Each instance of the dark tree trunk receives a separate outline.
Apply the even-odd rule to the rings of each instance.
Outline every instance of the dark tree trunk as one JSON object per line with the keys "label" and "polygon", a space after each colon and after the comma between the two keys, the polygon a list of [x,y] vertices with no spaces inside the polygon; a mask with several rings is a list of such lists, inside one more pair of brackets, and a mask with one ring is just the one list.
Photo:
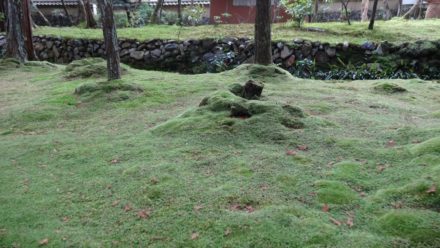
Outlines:
{"label": "dark tree trunk", "polygon": [[368,29],[373,31],[374,25],[376,14],[378,2],[378,0],[374,0],[372,12],[372,14],[369,25]]}
{"label": "dark tree trunk", "polygon": [[101,13],[103,33],[104,37],[106,52],[107,59],[108,81],[122,78],[121,77],[120,62],[118,47],[118,41],[115,24],[114,22],[113,9],[112,5],[111,0],[98,0],[98,5]]}
{"label": "dark tree trunk", "polygon": [[255,64],[268,65],[273,63],[272,59],[271,36],[271,0],[258,0],[256,4],[255,34]]}
{"label": "dark tree trunk", "polygon": [[27,52],[25,46],[25,42],[24,37],[22,31],[22,17],[23,15],[21,7],[22,7],[20,0],[7,0],[7,20],[6,29],[7,33],[6,37],[7,41],[5,57],[13,58],[17,59],[21,63],[27,62]]}
{"label": "dark tree trunk", "polygon": [[67,7],[65,4],[65,1],[63,0],[61,0],[62,6],[65,13],[67,20],[68,18],[69,25],[72,25],[73,23],[73,22],[68,12]]}
{"label": "dark tree trunk", "polygon": [[51,26],[51,25],[50,21],[46,18],[44,14],[39,10],[38,6],[34,4],[32,0],[30,2],[30,3],[32,7],[33,7],[35,11],[42,19],[45,23],[45,25],[50,26]]}
{"label": "dark tree trunk", "polygon": [[37,58],[36,57],[33,45],[32,25],[30,7],[30,1],[28,0],[21,0],[23,13],[22,14],[22,26],[23,34],[25,41],[25,45],[27,53],[28,59],[30,60],[34,60]]}
{"label": "dark tree trunk", "polygon": [[84,0],[85,10],[86,16],[85,14],[86,20],[86,28],[96,28],[97,24],[93,16],[91,2],[90,4],[90,0]]}
{"label": "dark tree trunk", "polygon": [[341,1],[341,3],[345,13],[345,17],[347,21],[348,25],[351,25],[350,17],[348,12],[348,8],[349,0],[345,0],[347,1]]}
{"label": "dark tree trunk", "polygon": [[6,21],[7,13],[6,8],[7,10],[7,4],[6,0],[0,0],[0,12],[4,14],[4,19],[0,21],[0,32],[5,32],[6,30]]}
{"label": "dark tree trunk", "polygon": [[83,0],[78,0],[78,11],[77,20],[78,24],[82,22],[85,22],[86,20],[86,13],[85,6]]}
{"label": "dark tree trunk", "polygon": [[178,25],[182,25],[182,15],[181,4],[181,0],[178,0],[177,5],[178,21]]}
{"label": "dark tree trunk", "polygon": [[313,21],[317,22],[318,20],[319,4],[319,0],[315,0],[314,2],[313,17]]}
{"label": "dark tree trunk", "polygon": [[160,20],[159,15],[160,12],[162,8],[163,2],[165,0],[158,0],[154,10],[153,14],[151,18],[151,23],[156,24],[158,24]]}

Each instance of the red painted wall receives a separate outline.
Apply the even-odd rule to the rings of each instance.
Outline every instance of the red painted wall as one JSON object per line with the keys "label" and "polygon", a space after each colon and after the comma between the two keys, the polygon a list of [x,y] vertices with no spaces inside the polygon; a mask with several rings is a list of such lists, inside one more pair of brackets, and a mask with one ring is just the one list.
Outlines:
{"label": "red painted wall", "polygon": [[[232,15],[232,16],[226,19],[222,17],[223,23],[229,23],[233,24],[244,23],[254,23],[255,19],[256,10],[255,6],[233,6],[233,0],[211,0],[210,19],[211,23],[214,23],[214,16],[222,16],[223,13],[228,13]],[[277,20],[277,22],[284,22],[289,19],[288,15],[285,11],[281,9],[277,15],[282,16],[282,20]],[[275,12],[276,12],[275,8],[272,8],[273,13],[272,16],[275,16]]]}

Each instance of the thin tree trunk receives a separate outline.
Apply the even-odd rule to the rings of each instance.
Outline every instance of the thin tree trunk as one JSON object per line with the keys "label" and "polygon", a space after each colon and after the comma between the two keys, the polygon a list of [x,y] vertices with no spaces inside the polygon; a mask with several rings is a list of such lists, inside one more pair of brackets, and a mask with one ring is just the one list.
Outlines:
{"label": "thin tree trunk", "polygon": [[33,3],[33,1],[31,0],[30,3],[31,5],[39,16],[40,16],[45,23],[45,25],[50,26],[51,26],[51,23],[50,22],[45,16],[39,9],[37,5]]}
{"label": "thin tree trunk", "polygon": [[369,0],[362,0],[362,8],[361,21],[364,22],[368,21],[369,20],[368,16],[369,6]]}
{"label": "thin tree trunk", "polygon": [[417,0],[415,4],[414,4],[409,11],[408,9],[408,13],[407,11],[403,16],[404,19],[409,19],[412,14],[417,10],[420,4],[421,0]]}
{"label": "thin tree trunk", "polygon": [[86,28],[96,28],[97,24],[93,16],[91,2],[90,4],[90,0],[84,0],[85,10],[86,16]]}
{"label": "thin tree trunk", "polygon": [[319,4],[319,0],[315,0],[314,3],[313,17],[313,21],[317,22],[318,20]]}
{"label": "thin tree trunk", "polygon": [[398,0],[397,12],[396,16],[400,17],[401,14],[402,0]]}
{"label": "thin tree trunk", "polygon": [[341,1],[341,3],[343,7],[345,13],[345,17],[347,20],[348,25],[351,25],[350,17],[348,13],[348,6],[349,0],[345,0],[347,1]]}
{"label": "thin tree trunk", "polygon": [[114,21],[113,10],[111,0],[98,0],[98,5],[101,13],[103,33],[104,37],[106,51],[107,61],[108,79],[109,81],[119,79],[121,78],[120,61],[119,53],[118,48],[118,41],[116,29]]}
{"label": "thin tree trunk", "polygon": [[385,13],[384,19],[386,20],[390,20],[392,18],[392,14],[389,4],[389,0],[383,0],[384,7]]}
{"label": "thin tree trunk", "polygon": [[69,24],[70,25],[74,24],[73,23],[73,22],[68,12],[67,6],[65,5],[65,1],[63,0],[61,0],[62,6],[65,13],[67,20],[68,18]]}
{"label": "thin tree trunk", "polygon": [[6,24],[7,10],[6,12],[7,6],[7,2],[4,0],[0,0],[0,12],[4,14],[4,19],[0,21],[0,32],[5,32],[6,30]]}
{"label": "thin tree trunk", "polygon": [[177,7],[178,21],[178,25],[182,25],[182,15],[181,4],[181,0],[178,0],[177,3]]}
{"label": "thin tree trunk", "polygon": [[34,60],[37,58],[36,57],[33,45],[32,25],[30,7],[30,1],[28,0],[21,0],[23,13],[22,14],[22,26],[23,34],[25,41],[25,45],[27,53],[28,59],[30,60]]}
{"label": "thin tree trunk", "polygon": [[267,65],[272,64],[272,55],[271,32],[271,0],[258,0],[256,4],[255,34],[255,64]]}
{"label": "thin tree trunk", "polygon": [[7,21],[6,29],[7,33],[6,37],[7,41],[5,57],[13,58],[17,59],[21,63],[27,62],[27,52],[25,46],[25,42],[24,37],[22,31],[22,17],[23,15],[21,7],[21,2],[18,0],[7,0]]}
{"label": "thin tree trunk", "polygon": [[151,18],[151,23],[156,24],[160,21],[159,18],[159,12],[161,11],[163,3],[164,0],[158,0],[154,10],[153,14]]}
{"label": "thin tree trunk", "polygon": [[85,22],[86,20],[86,13],[85,6],[83,0],[78,0],[78,11],[77,20],[78,24],[82,22]]}
{"label": "thin tree trunk", "polygon": [[369,25],[368,29],[373,31],[374,25],[376,14],[378,2],[378,0],[374,0],[372,12],[372,14]]}

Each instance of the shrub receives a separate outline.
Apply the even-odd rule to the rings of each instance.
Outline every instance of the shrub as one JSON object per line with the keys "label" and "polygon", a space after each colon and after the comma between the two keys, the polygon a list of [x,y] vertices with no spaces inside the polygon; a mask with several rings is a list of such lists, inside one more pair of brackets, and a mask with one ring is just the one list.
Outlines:
{"label": "shrub", "polygon": [[203,23],[203,18],[205,13],[205,9],[203,5],[195,5],[193,6],[189,6],[184,8],[183,13],[183,20],[186,25],[193,25],[191,26],[199,25]]}
{"label": "shrub", "polygon": [[298,0],[294,1],[288,0],[282,0],[281,2],[284,7],[285,7],[287,11],[292,17],[295,23],[297,28],[301,28],[302,25],[306,16],[312,14],[312,0]]}

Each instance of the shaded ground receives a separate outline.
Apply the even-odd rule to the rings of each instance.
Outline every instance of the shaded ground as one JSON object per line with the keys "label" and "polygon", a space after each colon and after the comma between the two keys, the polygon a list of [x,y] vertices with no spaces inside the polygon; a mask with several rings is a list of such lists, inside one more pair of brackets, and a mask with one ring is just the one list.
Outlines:
{"label": "shaded ground", "polygon": [[[335,22],[306,24],[304,28],[320,28],[326,32],[312,32],[293,28],[291,24],[273,24],[273,40],[281,40],[290,41],[296,38],[308,39],[314,41],[337,43],[348,42],[360,44],[368,40],[376,42],[383,41],[396,42],[394,43],[413,42],[419,40],[436,40],[440,39],[440,20],[402,20],[398,19],[389,21],[376,21],[374,31],[367,30],[368,23],[355,22],[350,26],[345,23]],[[211,25],[207,25],[195,27],[187,27],[179,28],[178,26],[162,25],[147,26],[142,28],[128,28],[118,29],[118,37],[142,40],[155,39],[188,39],[211,38],[236,37],[253,37],[254,27],[252,24],[241,24],[239,25],[221,25],[217,27]],[[62,28],[41,27],[36,30],[35,35],[48,35],[81,38],[91,38],[102,39],[102,31],[98,29]]]}
{"label": "shaded ground", "polygon": [[[440,193],[440,83],[417,80],[399,80],[330,82],[296,79],[273,68],[246,66],[220,74],[188,75],[127,69],[124,79],[109,87],[103,87],[104,80],[98,73],[86,78],[75,77],[62,66],[42,66],[35,64],[20,68],[10,65],[0,66],[0,211],[0,246],[32,247],[42,243],[54,247],[106,247],[110,246],[195,247],[219,246],[234,247],[438,247],[440,234]],[[260,100],[242,100],[228,93],[231,83],[243,83],[252,78],[266,85]],[[249,117],[231,118],[228,105],[232,101],[269,106],[269,111],[256,111]],[[282,125],[281,118],[287,114],[278,107],[288,105],[304,110],[305,117],[297,117],[305,126],[299,129]],[[225,96],[227,105],[213,105],[218,94]],[[210,101],[199,108],[200,101],[210,95]],[[82,85],[81,95],[73,93]],[[392,90],[398,86],[406,90]]]}

